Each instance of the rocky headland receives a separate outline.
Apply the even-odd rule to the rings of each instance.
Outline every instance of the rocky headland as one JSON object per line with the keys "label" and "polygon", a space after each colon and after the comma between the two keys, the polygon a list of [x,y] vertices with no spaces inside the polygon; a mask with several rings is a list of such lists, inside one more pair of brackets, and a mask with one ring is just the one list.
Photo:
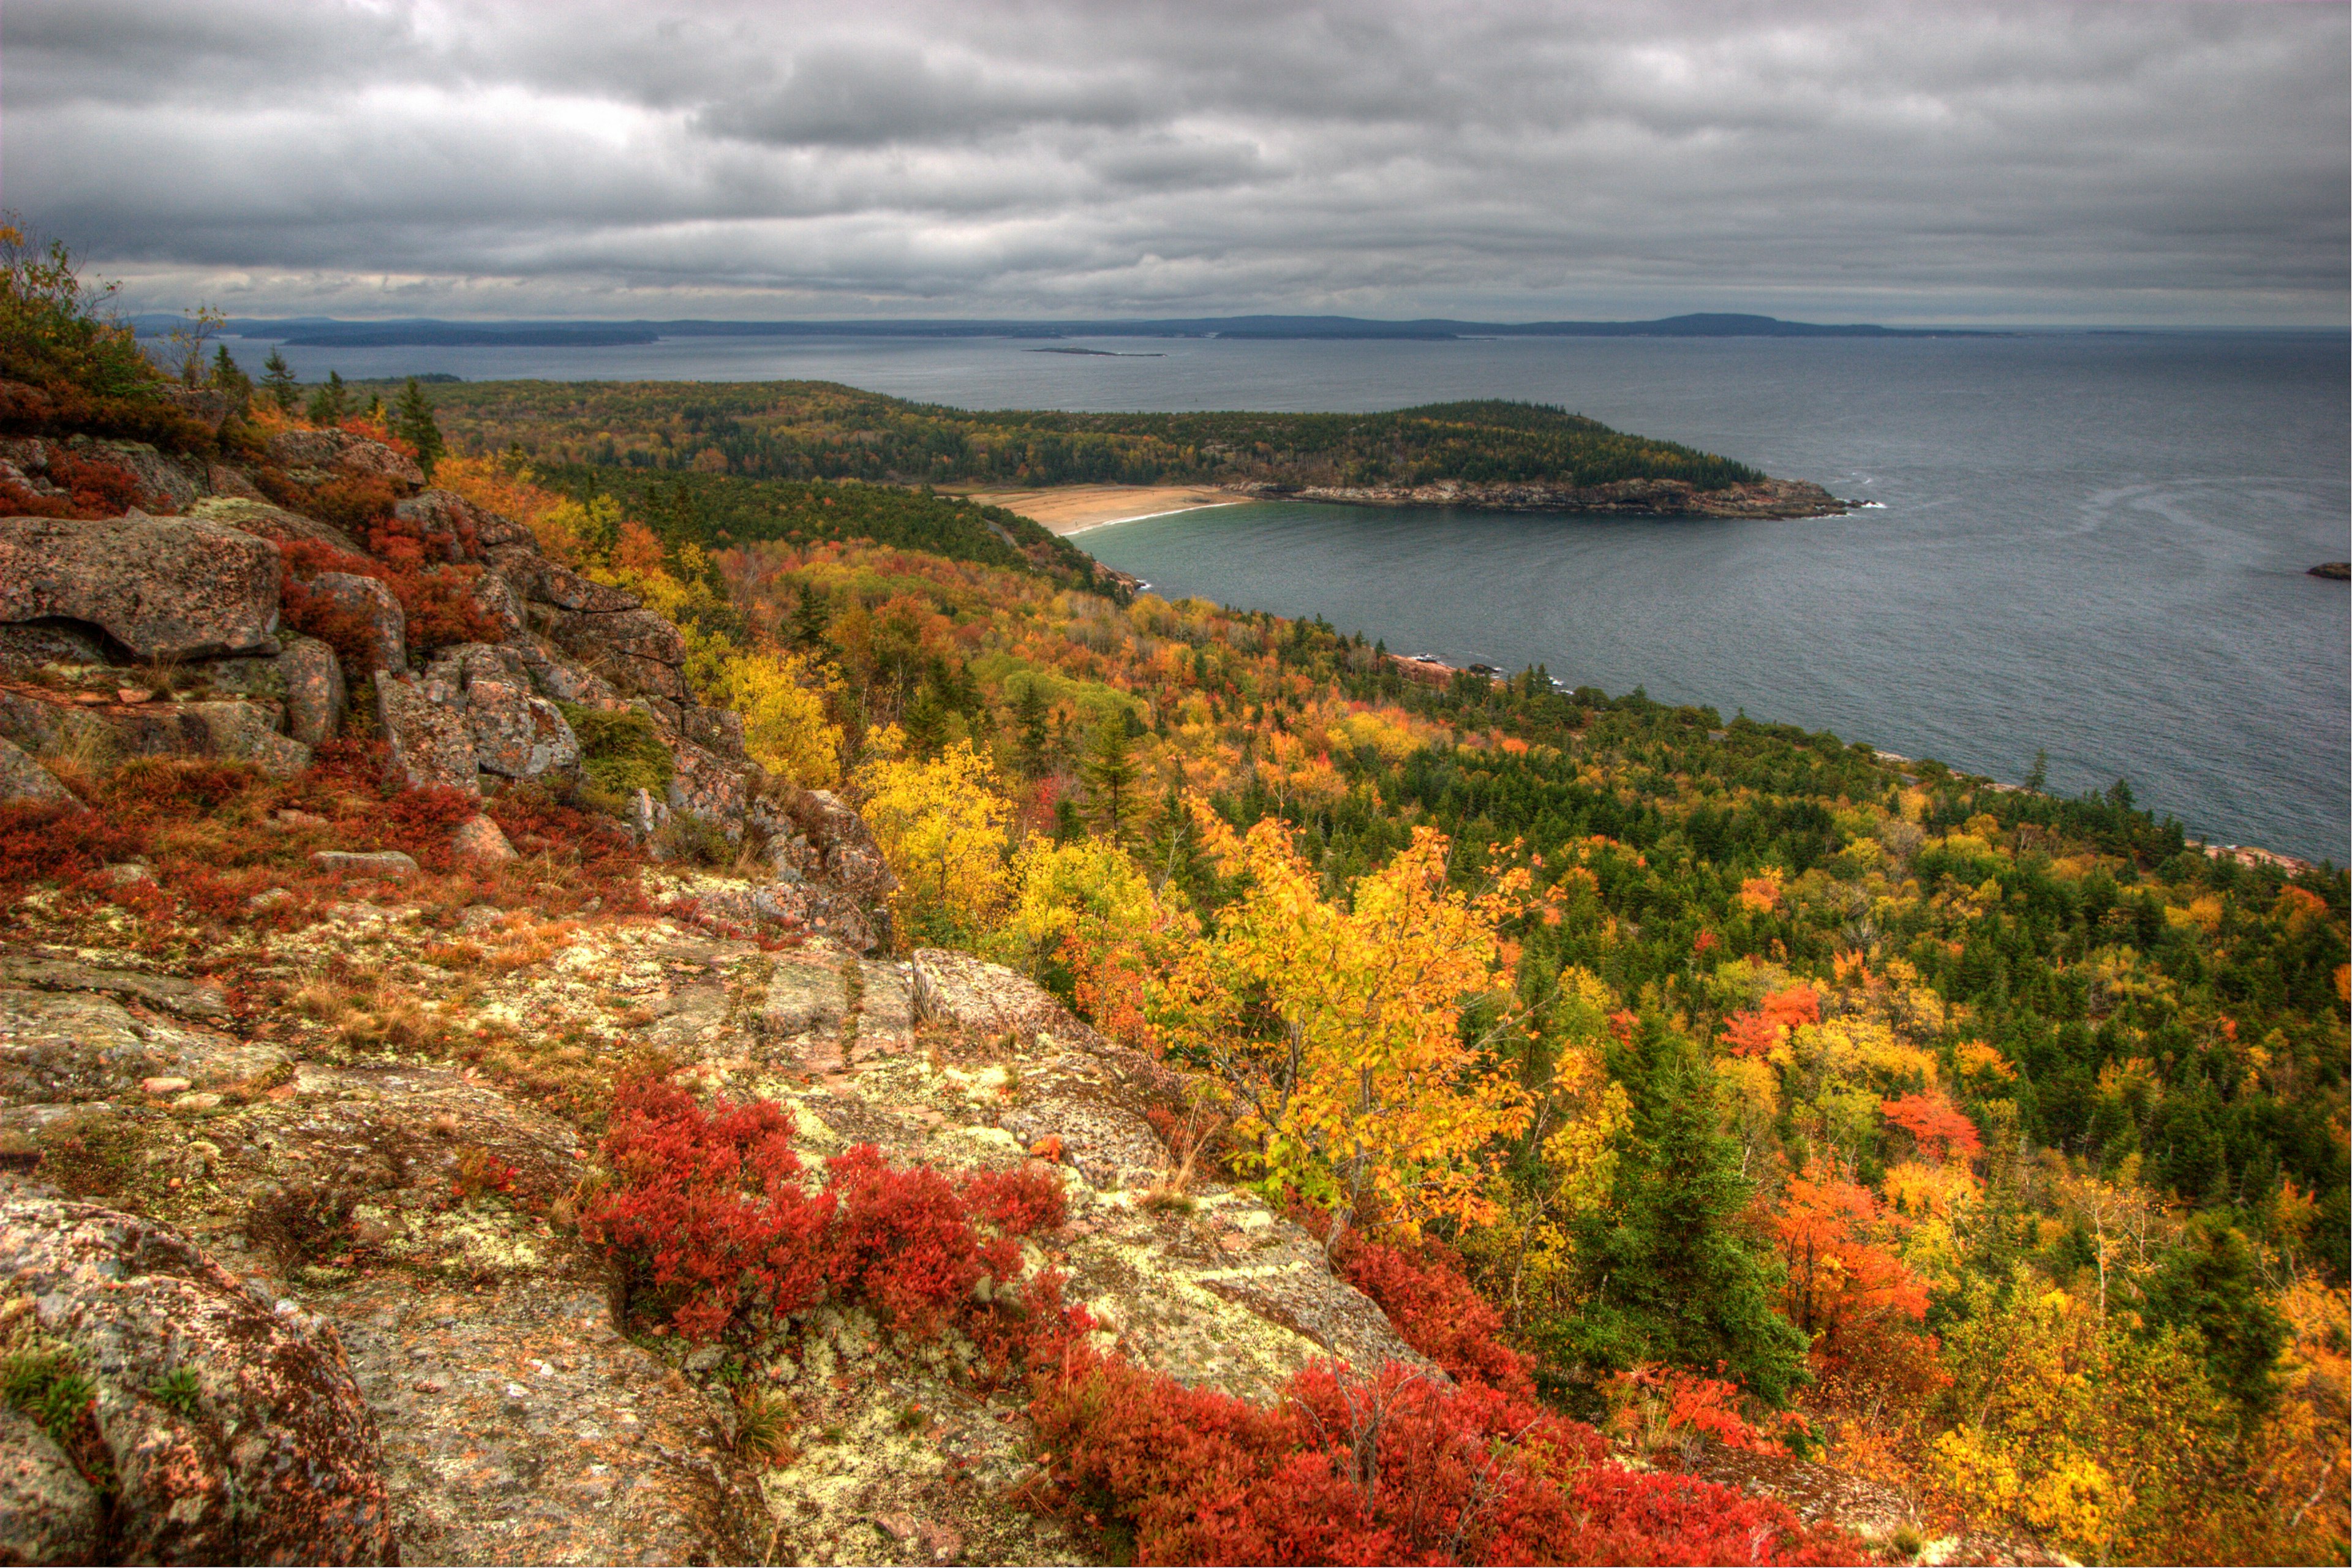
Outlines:
{"label": "rocky headland", "polygon": [[1249,481],[1224,486],[1230,492],[1259,500],[1294,500],[1374,506],[1430,506],[1486,510],[1735,519],[1794,519],[1844,515],[1854,506],[1811,482],[1767,479],[1705,489],[1681,479],[1640,479],[1587,487],[1537,482],[1445,480],[1415,486],[1294,485],[1276,481]]}

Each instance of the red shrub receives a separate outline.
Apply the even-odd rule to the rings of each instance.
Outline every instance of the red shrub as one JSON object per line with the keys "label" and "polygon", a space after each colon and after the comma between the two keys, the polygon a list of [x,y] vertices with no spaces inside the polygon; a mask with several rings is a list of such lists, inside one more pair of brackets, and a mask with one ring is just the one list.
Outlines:
{"label": "red shrub", "polygon": [[801,1163],[790,1146],[791,1119],[772,1102],[723,1103],[707,1115],[685,1091],[656,1079],[639,1079],[621,1086],[603,1147],[622,1184],[582,1215],[583,1233],[639,1255],[656,1289],[683,1297],[673,1316],[679,1329],[692,1338],[712,1338],[725,1327],[748,1285],[759,1304],[779,1316],[805,1305],[828,1283],[831,1249],[827,1233],[837,1200],[830,1192],[811,1195],[800,1184]]}
{"label": "red shrub", "polygon": [[[800,1309],[829,1288],[871,1305],[899,1332],[928,1338],[953,1321],[966,1321],[999,1366],[1064,1343],[1090,1326],[1082,1314],[1061,1308],[1058,1278],[1048,1273],[1013,1292],[1021,1249],[1010,1237],[982,1237],[955,1182],[932,1167],[893,1168],[868,1144],[829,1160],[824,1189],[813,1194],[803,1183],[787,1114],[766,1100],[702,1110],[688,1093],[659,1080],[637,1079],[619,1090],[604,1148],[620,1184],[583,1215],[583,1231],[635,1257],[655,1289],[676,1300],[672,1319],[689,1337],[713,1338],[744,1308],[756,1305],[778,1316]],[[1015,1225],[1059,1221],[1058,1188],[1049,1205],[1029,1179],[969,1178],[964,1185]],[[972,1298],[982,1274],[1004,1283],[991,1294],[1011,1310],[982,1313]]]}
{"label": "red shrub", "polygon": [[74,880],[110,862],[124,860],[144,850],[147,837],[141,827],[116,820],[110,814],[26,803],[0,804],[0,889],[14,892],[37,882]]}
{"label": "red shrub", "polygon": [[1065,1191],[1059,1176],[1050,1168],[1039,1163],[1005,1171],[980,1171],[964,1177],[961,1186],[963,1199],[975,1215],[1005,1234],[1019,1237],[1059,1228],[1067,1215]]}
{"label": "red shrub", "polygon": [[954,1312],[971,1300],[973,1288],[983,1274],[1007,1280],[1018,1275],[1020,1248],[1008,1238],[983,1242],[968,1219],[962,1201],[949,1180],[931,1167],[891,1168],[872,1145],[859,1145],[829,1161],[827,1187],[841,1202],[835,1278],[877,1310],[894,1329],[924,1339],[937,1334]]}
{"label": "red shrub", "polygon": [[1426,1243],[1417,1254],[1373,1242],[1354,1247],[1342,1261],[1344,1276],[1382,1309],[1406,1342],[1459,1381],[1489,1385],[1515,1398],[1533,1398],[1532,1360],[1499,1342],[1503,1322],[1496,1310],[1479,1297],[1461,1269],[1458,1259],[1444,1248]]}
{"label": "red shrub", "polygon": [[51,447],[47,461],[47,479],[65,493],[45,496],[13,479],[0,481],[0,509],[13,514],[96,520],[121,516],[134,506],[153,513],[173,510],[167,498],[145,490],[131,469],[100,458],[83,458],[61,447]]}
{"label": "red shrub", "polygon": [[268,499],[286,509],[333,525],[356,537],[364,537],[369,529],[392,517],[397,497],[390,482],[378,478],[337,476],[314,484],[302,484],[279,468],[265,467],[256,471],[254,480]]}
{"label": "red shrub", "polygon": [[1150,1563],[1793,1563],[1858,1560],[1850,1542],[1835,1532],[1810,1533],[1783,1506],[1707,1483],[1633,1475],[1609,1462],[1592,1429],[1481,1385],[1450,1389],[1393,1363],[1368,1380],[1320,1363],[1295,1376],[1283,1404],[1266,1409],[1076,1350],[1031,1406],[1047,1500],[1134,1531],[1136,1560]]}

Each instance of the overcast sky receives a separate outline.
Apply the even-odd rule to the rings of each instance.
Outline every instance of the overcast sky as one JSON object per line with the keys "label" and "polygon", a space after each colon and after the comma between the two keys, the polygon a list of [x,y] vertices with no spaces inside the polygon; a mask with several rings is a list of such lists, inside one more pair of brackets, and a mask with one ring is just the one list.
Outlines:
{"label": "overcast sky", "polygon": [[1523,320],[1744,310],[1821,321],[2343,325],[2347,316],[2352,37],[2343,4],[2057,7],[1489,4],[985,4],[358,0],[9,0],[0,19],[5,205],[79,249],[142,310],[215,301],[234,314],[667,317],[1068,316],[1295,311]]}

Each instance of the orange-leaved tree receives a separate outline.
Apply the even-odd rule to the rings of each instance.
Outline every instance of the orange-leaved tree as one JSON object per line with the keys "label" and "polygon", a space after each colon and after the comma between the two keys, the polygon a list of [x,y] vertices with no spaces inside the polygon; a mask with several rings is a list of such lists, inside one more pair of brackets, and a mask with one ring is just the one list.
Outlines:
{"label": "orange-leaved tree", "polygon": [[1356,879],[1345,903],[1324,900],[1316,870],[1303,860],[1279,821],[1262,821],[1243,837],[1196,803],[1203,846],[1225,877],[1245,879],[1245,890],[1221,912],[1214,931],[1187,947],[1152,985],[1153,1025],[1169,1053],[1216,1074],[1234,1098],[1245,1158],[1270,1194],[1291,1189],[1334,1210],[1331,1241],[1374,1216],[1409,1235],[1430,1217],[1485,1218],[1492,1204],[1485,1190],[1492,1146],[1526,1128],[1528,1099],[1488,1048],[1528,1024],[1509,985],[1516,955],[1503,931],[1533,902],[1526,869],[1496,870],[1476,894],[1449,886],[1447,840],[1424,827],[1384,866]]}

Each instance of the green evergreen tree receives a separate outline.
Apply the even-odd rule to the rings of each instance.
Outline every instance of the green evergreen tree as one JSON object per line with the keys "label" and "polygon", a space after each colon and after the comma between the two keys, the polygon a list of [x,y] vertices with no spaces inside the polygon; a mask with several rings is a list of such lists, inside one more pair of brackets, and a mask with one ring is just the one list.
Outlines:
{"label": "green evergreen tree", "polygon": [[414,376],[408,377],[392,417],[393,432],[414,447],[421,468],[429,480],[438,458],[446,453],[446,444],[436,418],[434,406],[423,391],[417,379]]}
{"label": "green evergreen tree", "polygon": [[1132,710],[1123,708],[1117,715],[1105,717],[1097,725],[1089,752],[1080,773],[1091,795],[1094,816],[1113,841],[1122,841],[1136,806],[1135,793],[1140,773],[1134,761],[1129,726],[1135,721]]}
{"label": "green evergreen tree", "polygon": [[305,417],[314,426],[338,426],[350,413],[349,391],[339,373],[331,370],[328,380],[314,390],[305,408]]}
{"label": "green evergreen tree", "polygon": [[274,348],[265,362],[265,373],[260,384],[265,392],[285,413],[293,414],[299,401],[298,384],[280,350]]}
{"label": "green evergreen tree", "polygon": [[1721,1360],[1759,1398],[1781,1405],[1805,1375],[1806,1337],[1776,1311],[1773,1300],[1780,1271],[1779,1260],[1741,1225],[1754,1185],[1739,1172],[1738,1145],[1719,1131],[1713,1072],[1684,1040],[1650,1017],[1643,1019],[1636,1048],[1617,1053],[1612,1074],[1626,1082],[1634,1098],[1633,1123],[1622,1143],[1612,1204],[1580,1225],[1578,1259],[1591,1289],[1583,1312],[1572,1322],[1549,1326],[1549,1337],[1570,1360],[1618,1368],[1645,1359],[1706,1367]]}
{"label": "green evergreen tree", "polygon": [[794,647],[814,652],[823,650],[829,647],[827,634],[833,614],[829,599],[813,584],[803,584],[799,587],[797,601],[787,625],[789,639]]}
{"label": "green evergreen tree", "polygon": [[2191,1222],[2146,1291],[2151,1326],[2179,1328],[2200,1340],[2211,1379],[2250,1411],[2265,1411],[2277,1396],[2273,1370],[2289,1336],[2285,1322],[2265,1300],[2260,1266],[2243,1234],[2218,1216],[2207,1215]]}
{"label": "green evergreen tree", "polygon": [[253,391],[253,383],[230,354],[225,344],[216,345],[209,377],[210,385],[229,394],[232,399],[241,404]]}
{"label": "green evergreen tree", "polygon": [[1015,705],[1014,717],[1016,731],[1016,760],[1023,775],[1032,778],[1043,777],[1049,763],[1049,710],[1034,679],[1025,685]]}
{"label": "green evergreen tree", "polygon": [[934,757],[945,747],[949,733],[949,722],[953,710],[934,684],[927,679],[921,684],[902,714],[900,723],[913,752],[923,757]]}

